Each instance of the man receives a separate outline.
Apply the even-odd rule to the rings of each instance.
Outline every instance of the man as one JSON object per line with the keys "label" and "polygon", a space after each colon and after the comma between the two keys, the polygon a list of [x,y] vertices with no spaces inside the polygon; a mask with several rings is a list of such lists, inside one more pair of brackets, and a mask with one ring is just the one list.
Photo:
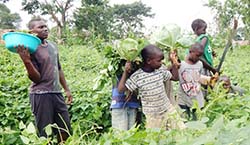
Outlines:
{"label": "man", "polygon": [[61,91],[60,84],[63,88],[68,99],[67,104],[71,104],[72,100],[72,96],[70,91],[67,85],[59,60],[58,50],[55,44],[46,40],[48,37],[48,28],[44,20],[40,18],[35,18],[29,21],[28,27],[29,27],[31,33],[36,34],[41,41],[42,42],[34,53],[30,54],[28,49],[23,46],[19,45],[18,44],[17,51],[24,64],[28,74],[29,79],[32,81],[29,92],[32,111],[35,117],[36,125],[39,132],[39,136],[47,136],[44,129],[49,124],[56,123],[60,129],[58,133],[58,128],[53,128],[54,133],[56,133],[58,138],[58,142],[64,141],[68,138],[69,134],[68,134],[71,128],[70,124],[70,120],[67,106],[65,102]]}

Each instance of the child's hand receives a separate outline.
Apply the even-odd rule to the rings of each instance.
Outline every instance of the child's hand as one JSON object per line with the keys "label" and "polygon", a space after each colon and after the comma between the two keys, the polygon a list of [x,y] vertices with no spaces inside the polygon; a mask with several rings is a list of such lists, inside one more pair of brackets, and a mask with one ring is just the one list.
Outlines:
{"label": "child's hand", "polygon": [[211,77],[210,81],[210,85],[213,87],[214,87],[219,78],[219,73],[217,72]]}
{"label": "child's hand", "polygon": [[130,99],[131,101],[132,95],[133,93],[129,91],[127,91],[126,94],[125,100],[127,103]]}
{"label": "child's hand", "polygon": [[127,103],[130,99],[131,101],[132,94],[128,94],[129,95],[126,95],[125,100]]}
{"label": "child's hand", "polygon": [[169,57],[172,64],[178,68],[180,67],[180,62],[179,64],[178,59],[177,52],[176,51],[172,51],[169,53]]}
{"label": "child's hand", "polygon": [[125,72],[130,73],[131,73],[132,67],[132,65],[130,61],[127,61],[125,65]]}
{"label": "child's hand", "polygon": [[217,57],[217,53],[213,50],[212,51],[212,55],[213,57]]}

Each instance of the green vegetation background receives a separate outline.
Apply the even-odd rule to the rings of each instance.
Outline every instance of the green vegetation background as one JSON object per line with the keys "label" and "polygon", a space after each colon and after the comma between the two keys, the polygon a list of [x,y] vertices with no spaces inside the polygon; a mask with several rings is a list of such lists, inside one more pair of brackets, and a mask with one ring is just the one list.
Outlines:
{"label": "green vegetation background", "polygon": [[[104,64],[108,61],[95,49],[90,45],[74,45],[70,47],[59,45],[61,63],[68,83],[73,95],[74,99],[73,105],[68,107],[71,115],[71,120],[74,132],[65,144],[71,145],[86,144],[167,144],[203,144],[208,145],[217,144],[248,144],[250,141],[249,135],[250,131],[250,123],[249,119],[250,111],[250,67],[249,46],[241,47],[236,47],[231,51],[228,52],[223,68],[223,73],[231,77],[232,83],[237,84],[246,90],[246,94],[241,97],[237,95],[233,96],[226,95],[219,84],[209,96],[211,100],[205,109],[199,111],[199,121],[188,123],[189,129],[182,131],[145,130],[143,127],[135,128],[127,132],[118,131],[110,129],[111,123],[111,119],[109,107],[111,98],[111,78],[106,80],[103,89],[93,88],[98,83],[98,79],[104,74],[103,70]],[[38,138],[34,130],[34,118],[31,112],[28,94],[28,88],[30,84],[24,67],[18,55],[10,52],[1,45],[0,50],[0,124],[0,144],[45,144],[49,141],[56,142],[51,138]],[[222,48],[217,48],[218,56],[215,60],[215,64],[217,64],[222,53]]]}

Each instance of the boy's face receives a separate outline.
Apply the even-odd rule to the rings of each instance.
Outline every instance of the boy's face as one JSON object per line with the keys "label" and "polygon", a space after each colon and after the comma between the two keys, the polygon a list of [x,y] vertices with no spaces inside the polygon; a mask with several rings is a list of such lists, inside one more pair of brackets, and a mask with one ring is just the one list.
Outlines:
{"label": "boy's face", "polygon": [[223,83],[223,88],[227,90],[229,90],[231,85],[230,80],[229,79],[225,79]]}
{"label": "boy's face", "polygon": [[190,51],[189,60],[192,61],[194,63],[195,63],[200,59],[198,58],[202,56],[202,52],[193,50]]}
{"label": "boy's face", "polygon": [[207,25],[206,24],[202,24],[202,26],[198,28],[195,32],[195,34],[199,36],[199,35],[207,33],[206,32]]}
{"label": "boy's face", "polygon": [[162,64],[162,59],[163,61],[164,57],[162,53],[156,53],[156,54],[150,57],[148,61],[148,63],[152,69],[159,69],[160,68]]}
{"label": "boy's face", "polygon": [[46,39],[48,36],[48,28],[45,22],[41,20],[42,21],[34,21],[33,23],[33,27],[32,32],[37,34],[37,38],[38,37],[42,39]]}

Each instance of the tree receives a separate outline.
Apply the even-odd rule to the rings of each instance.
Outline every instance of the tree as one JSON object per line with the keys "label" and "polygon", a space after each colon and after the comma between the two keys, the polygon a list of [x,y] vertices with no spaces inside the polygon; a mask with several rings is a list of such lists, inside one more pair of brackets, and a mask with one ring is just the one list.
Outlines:
{"label": "tree", "polygon": [[147,6],[141,2],[135,2],[131,4],[116,5],[112,6],[108,5],[108,1],[104,0],[82,0],[82,7],[78,9],[74,14],[74,24],[79,30],[84,29],[91,31],[92,29],[96,35],[101,35],[105,38],[109,38],[109,34],[112,34],[113,37],[118,38],[126,37],[130,32],[137,34],[142,34],[141,30],[144,26],[142,22],[144,17],[152,17],[155,15],[151,13],[151,8]]}
{"label": "tree", "polygon": [[82,6],[75,11],[74,16],[74,23],[78,30],[86,30],[91,31],[95,34],[93,35],[102,35],[102,37],[107,38],[107,37],[111,31],[110,30],[113,19],[112,16],[111,7],[109,6],[107,1],[101,0],[94,0],[96,1],[90,0],[82,0]]}
{"label": "tree", "polygon": [[18,28],[21,21],[21,19],[19,15],[20,14],[15,13],[11,13],[10,9],[8,9],[6,5],[0,3],[0,28],[5,29],[14,29]]}
{"label": "tree", "polygon": [[113,11],[114,21],[115,22],[113,26],[114,28],[113,32],[114,31],[117,31],[117,37],[126,37],[129,32],[131,32],[139,35],[142,33],[141,30],[144,26],[143,22],[143,18],[148,17],[152,18],[155,15],[151,13],[151,7],[148,7],[140,1],[139,2],[135,2],[130,4],[114,5]]}
{"label": "tree", "polygon": [[[56,23],[58,27],[58,37],[61,38],[62,34],[62,28],[63,30],[67,23],[67,13],[69,9],[73,6],[72,3],[75,0],[53,0],[49,2],[46,0],[45,0],[42,2],[38,0],[22,0],[23,10],[28,11],[29,14],[40,13],[38,14],[45,15],[50,15],[51,17]],[[58,13],[61,16],[59,17],[58,18]]]}
{"label": "tree", "polygon": [[224,3],[221,2],[217,0],[209,0],[207,6],[209,7],[216,12],[215,20],[217,21],[218,28],[219,32],[223,32],[229,25],[231,21],[232,21],[234,17],[241,19],[244,24],[245,24],[244,29],[246,32],[244,37],[249,39],[250,31],[250,16],[249,18],[250,12],[250,1],[248,0],[225,0]]}

